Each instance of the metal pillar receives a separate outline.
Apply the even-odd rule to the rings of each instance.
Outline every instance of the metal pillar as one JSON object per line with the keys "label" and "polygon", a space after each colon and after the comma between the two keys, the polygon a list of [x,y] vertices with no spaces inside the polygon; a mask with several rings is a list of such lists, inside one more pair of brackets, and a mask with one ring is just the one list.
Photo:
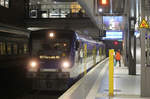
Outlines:
{"label": "metal pillar", "polygon": [[[128,12],[127,10],[128,16],[128,20],[127,18],[128,22],[128,27],[126,37],[127,35],[126,44],[126,48],[127,48],[126,52],[127,56],[126,54],[127,61],[126,63],[128,67],[129,71],[129,75],[136,75],[136,56],[135,58],[136,52],[136,38],[134,36],[135,27],[136,19],[136,1],[134,0],[128,0],[127,4],[128,3],[127,7],[128,5]],[[132,46],[132,50],[131,48]]]}
{"label": "metal pillar", "polygon": [[140,30],[141,36],[141,96],[146,97],[150,97],[150,76],[149,78],[150,72],[150,65],[149,60],[150,62],[149,58],[150,56],[149,54],[150,50],[149,52],[150,47],[149,44],[150,46],[149,37],[146,39],[145,34],[148,34],[146,35],[150,34],[150,31],[147,29],[142,29]]}
{"label": "metal pillar", "polygon": [[125,26],[124,32],[123,35],[124,33],[123,40],[123,56],[124,66],[128,66],[127,61],[127,50],[128,46],[127,48],[128,40],[127,41],[128,34],[128,29],[127,16],[124,16],[124,20],[125,24],[124,22]]}
{"label": "metal pillar", "polygon": [[[129,18],[129,32],[128,36],[129,40],[128,43],[129,41],[128,52],[128,63],[129,71],[129,75],[136,75],[136,39],[134,35],[135,29],[134,31],[135,19],[133,16],[133,18]],[[132,46],[132,50],[131,48]]]}
{"label": "metal pillar", "polygon": [[[148,35],[150,34],[150,30],[148,29],[140,29],[140,33],[141,45],[141,96],[146,97],[150,97],[150,65],[149,60],[150,62],[149,58],[150,56],[149,54],[150,50],[149,50],[150,48],[149,43],[150,45],[149,37]],[[141,2],[141,18],[143,18],[147,19],[146,16],[150,16],[149,10],[146,11],[145,8],[146,6],[144,5],[148,3],[145,3],[149,1],[147,0],[143,0],[139,1]],[[147,35],[147,39],[145,39],[146,37],[146,33]],[[150,20],[148,20],[149,21],[150,23]]]}

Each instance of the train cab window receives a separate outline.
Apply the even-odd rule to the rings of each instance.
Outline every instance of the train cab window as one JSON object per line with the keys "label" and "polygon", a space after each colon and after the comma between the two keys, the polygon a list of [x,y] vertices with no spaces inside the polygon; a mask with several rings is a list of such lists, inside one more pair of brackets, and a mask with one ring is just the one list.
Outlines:
{"label": "train cab window", "polygon": [[13,52],[14,54],[18,54],[18,48],[17,44],[13,44]]}
{"label": "train cab window", "polygon": [[11,55],[12,51],[11,50],[11,43],[7,43],[7,54],[10,55]]}
{"label": "train cab window", "polygon": [[28,50],[28,45],[26,44],[24,44],[24,54],[27,54]]}

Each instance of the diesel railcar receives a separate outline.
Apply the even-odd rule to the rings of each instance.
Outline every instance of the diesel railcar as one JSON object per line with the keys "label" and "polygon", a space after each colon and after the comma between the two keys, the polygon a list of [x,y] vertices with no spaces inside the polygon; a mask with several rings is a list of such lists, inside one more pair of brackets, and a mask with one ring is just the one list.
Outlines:
{"label": "diesel railcar", "polygon": [[106,57],[105,52],[105,45],[101,42],[96,42],[93,40],[91,38],[79,35],[77,32],[71,30],[67,30],[45,29],[44,30],[40,30],[31,32],[30,39],[30,50],[31,58],[29,63],[27,67],[28,67],[28,77],[33,79],[34,77],[34,87],[35,89],[48,90],[62,90],[66,89],[68,85],[71,81],[76,79],[83,74],[85,70],[89,70],[96,64],[101,61]]}

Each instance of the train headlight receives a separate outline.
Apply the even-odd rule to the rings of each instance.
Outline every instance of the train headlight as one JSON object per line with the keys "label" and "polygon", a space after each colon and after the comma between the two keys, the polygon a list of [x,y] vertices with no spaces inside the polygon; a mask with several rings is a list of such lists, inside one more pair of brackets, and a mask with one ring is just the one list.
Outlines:
{"label": "train headlight", "polygon": [[70,67],[70,63],[68,61],[64,61],[62,64],[63,67],[65,68],[69,68]]}
{"label": "train headlight", "polygon": [[31,61],[30,65],[32,68],[36,68],[37,66],[37,62],[33,61]]}

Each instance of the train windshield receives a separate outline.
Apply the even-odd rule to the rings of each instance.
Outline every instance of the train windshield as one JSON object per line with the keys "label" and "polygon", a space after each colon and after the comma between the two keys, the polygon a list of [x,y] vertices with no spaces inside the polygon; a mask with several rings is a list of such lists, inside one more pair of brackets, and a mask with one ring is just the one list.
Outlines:
{"label": "train windshield", "polygon": [[46,54],[50,55],[55,54],[56,55],[61,54],[65,52],[68,52],[69,50],[69,46],[70,48],[69,44],[70,44],[69,40],[59,40],[61,39],[57,40],[56,39],[54,40],[45,41],[43,40],[33,40],[32,47],[32,48],[34,52],[33,51],[34,54],[43,55],[48,55]]}

